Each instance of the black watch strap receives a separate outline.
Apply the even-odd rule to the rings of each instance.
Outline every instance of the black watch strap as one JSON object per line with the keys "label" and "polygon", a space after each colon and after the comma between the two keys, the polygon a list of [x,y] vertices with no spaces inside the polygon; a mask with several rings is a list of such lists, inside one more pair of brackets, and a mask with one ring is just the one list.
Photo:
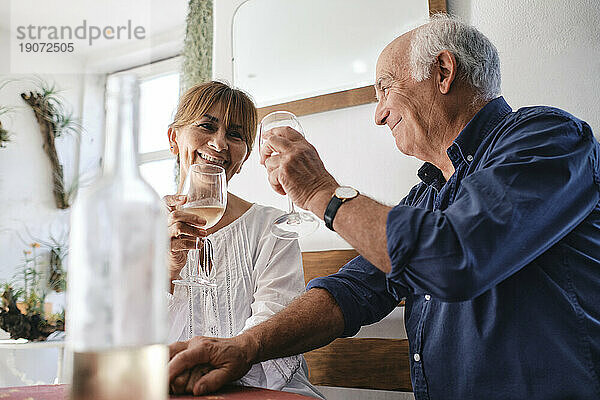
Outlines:
{"label": "black watch strap", "polygon": [[336,214],[339,208],[343,202],[343,200],[334,195],[329,202],[326,208],[324,215],[324,221],[327,228],[334,231],[333,226],[333,221]]}
{"label": "black watch strap", "polygon": [[326,208],[324,215],[324,221],[327,228],[334,231],[333,224],[334,219],[339,208],[343,203],[356,197],[360,194],[356,189],[348,186],[339,186],[335,191],[333,195]]}

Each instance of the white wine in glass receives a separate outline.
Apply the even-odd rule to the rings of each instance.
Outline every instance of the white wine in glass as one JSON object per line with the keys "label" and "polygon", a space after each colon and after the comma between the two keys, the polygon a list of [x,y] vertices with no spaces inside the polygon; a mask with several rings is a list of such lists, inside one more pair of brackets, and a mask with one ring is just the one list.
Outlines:
{"label": "white wine in glass", "polygon": [[193,214],[206,220],[206,224],[203,228],[207,229],[216,225],[223,215],[226,207],[220,205],[214,206],[209,206],[201,204],[187,204],[182,208],[185,212]]}
{"label": "white wine in glass", "polygon": [[[202,228],[208,229],[216,225],[222,217],[225,211],[227,203],[227,182],[224,168],[219,165],[208,164],[194,164],[189,167],[182,187],[178,194],[186,196],[186,202],[180,208],[181,210],[198,216],[206,220],[206,224]],[[213,277],[215,272],[210,270],[212,247],[207,244],[208,238],[204,242],[204,254],[203,261],[201,261],[199,244],[201,239],[197,236],[195,250],[189,250],[190,260],[187,264],[187,275],[185,279],[174,280],[173,284],[187,287],[188,295],[188,340],[195,336],[194,323],[194,316],[193,287],[216,287]],[[206,310],[204,310],[204,317],[206,317]]]}
{"label": "white wine in glass", "polygon": [[[225,171],[220,165],[208,164],[192,164],[188,170],[182,187],[178,194],[186,196],[186,203],[183,204],[180,209],[198,216],[206,220],[206,224],[202,228],[208,229],[216,225],[222,217],[225,211],[227,203],[227,183]],[[194,256],[196,263],[189,263],[187,265],[194,264],[194,268],[188,271],[188,279],[175,281],[173,283],[182,284],[190,283],[194,286],[199,286],[208,283],[208,265],[202,265],[200,261],[198,244],[200,243],[200,238],[196,238],[196,247]]]}
{"label": "white wine in glass", "polygon": [[[319,224],[319,220],[309,213],[296,211],[293,203],[288,195],[289,210],[287,214],[282,215],[273,221],[270,230],[273,235],[279,238],[286,239],[296,239],[307,235],[315,231]],[[276,111],[265,116],[260,123],[259,132],[260,137],[258,145],[262,146],[264,141],[263,137],[264,133],[274,128],[281,127],[289,127],[295,130],[304,137],[304,131],[297,118],[293,113],[285,111]]]}

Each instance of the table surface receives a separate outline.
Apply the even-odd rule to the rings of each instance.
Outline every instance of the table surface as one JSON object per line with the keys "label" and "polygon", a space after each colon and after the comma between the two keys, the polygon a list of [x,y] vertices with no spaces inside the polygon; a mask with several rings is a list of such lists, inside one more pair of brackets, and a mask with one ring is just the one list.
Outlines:
{"label": "table surface", "polygon": [[[314,400],[314,398],[292,393],[264,389],[260,388],[236,386],[226,386],[218,392],[204,396],[170,396],[169,399],[186,400],[199,399],[222,400],[251,400],[255,399],[270,400],[295,400],[310,399]],[[0,388],[0,399],[5,400],[68,400],[69,390],[69,385],[43,385],[41,386],[32,386],[18,387]]]}
{"label": "table surface", "polygon": [[37,349],[42,348],[60,348],[65,347],[65,341],[29,341],[25,339],[15,339],[17,340],[9,339],[0,339],[0,349],[26,349],[33,348]]}

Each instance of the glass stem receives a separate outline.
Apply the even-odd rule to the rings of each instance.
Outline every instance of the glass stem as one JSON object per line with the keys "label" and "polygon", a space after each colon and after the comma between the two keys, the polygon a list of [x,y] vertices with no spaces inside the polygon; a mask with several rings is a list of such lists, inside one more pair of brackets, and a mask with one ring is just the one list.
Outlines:
{"label": "glass stem", "polygon": [[190,284],[187,288],[188,290],[188,316],[189,320],[188,329],[188,334],[187,336],[188,340],[192,339],[194,336],[194,305],[193,303],[194,299],[193,292],[193,288]]}
{"label": "glass stem", "polygon": [[206,240],[204,240],[203,245],[203,250],[202,265],[201,269],[202,273],[202,278],[206,280],[208,280],[208,265],[209,259],[207,250],[207,245]]}
{"label": "glass stem", "polygon": [[[196,242],[195,246],[196,252],[196,269],[195,274],[196,272],[196,278],[200,278],[201,276],[200,272],[201,270],[201,256],[199,246],[200,237],[196,237]],[[205,251],[205,247],[203,245],[203,247]]]}
{"label": "glass stem", "polygon": [[209,297],[210,296],[209,289],[206,285],[202,288],[203,292],[203,297],[204,303],[203,301],[204,309],[203,321],[204,325],[202,335],[205,336],[211,336],[210,333],[211,322],[209,316],[210,316]]}
{"label": "glass stem", "polygon": [[191,281],[193,280],[193,266],[195,259],[192,257],[189,258],[186,265],[187,269],[188,280]]}
{"label": "glass stem", "polygon": [[294,204],[292,200],[288,194],[287,199],[288,197],[288,201],[289,207],[288,205],[289,213],[290,214],[294,214],[296,213]]}

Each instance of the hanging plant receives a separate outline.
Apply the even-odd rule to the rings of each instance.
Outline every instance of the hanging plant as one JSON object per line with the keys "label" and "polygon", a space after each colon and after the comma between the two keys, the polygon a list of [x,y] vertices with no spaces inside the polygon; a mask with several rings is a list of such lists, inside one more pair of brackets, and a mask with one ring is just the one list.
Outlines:
{"label": "hanging plant", "polygon": [[[56,232],[53,224],[50,227],[49,239],[45,240],[35,236],[31,233],[27,226],[23,225],[23,229],[26,235],[25,239],[19,231],[15,231],[22,243],[28,247],[34,252],[40,247],[43,251],[43,255],[40,255],[40,264],[46,272],[44,275],[46,279],[45,286],[51,290],[60,293],[66,291],[66,271],[64,261],[68,253],[69,229],[62,229]],[[27,254],[25,254],[25,259],[27,262]],[[39,262],[36,258],[35,263]]]}
{"label": "hanging plant", "polygon": [[[180,90],[182,93],[196,84],[206,82],[212,80],[212,56],[213,34],[213,0],[189,0],[188,7],[188,13],[186,17],[186,29],[184,41],[182,71],[180,81]],[[179,155],[174,167],[174,175],[176,186],[178,186],[180,178]]]}
{"label": "hanging plant", "polygon": [[[11,140],[9,131],[4,128],[0,120],[0,148],[5,148],[7,143]],[[5,116],[14,110],[10,107],[0,106],[0,117]],[[13,80],[2,80],[0,83],[0,90],[2,90],[6,85]]]}
{"label": "hanging plant", "polygon": [[66,289],[66,273],[63,262],[68,252],[68,247],[66,240],[60,241],[52,237],[51,236],[50,242],[44,244],[49,250],[49,264],[48,287],[52,290],[58,293],[64,292]]}
{"label": "hanging plant", "polygon": [[21,96],[25,101],[34,111],[43,139],[43,149],[49,158],[51,165],[53,180],[53,192],[56,204],[59,209],[65,209],[69,207],[73,195],[77,187],[77,179],[74,180],[74,184],[69,188],[65,188],[63,167],[60,162],[56,149],[55,140],[62,135],[71,134],[80,135],[82,131],[82,127],[78,120],[73,117],[72,111],[67,108],[63,99],[58,95],[59,91],[54,84],[50,84],[38,78],[35,82],[37,87],[34,91],[28,93],[22,93]]}
{"label": "hanging plant", "polygon": [[3,128],[2,123],[0,120],[0,148],[2,148],[6,147],[6,143],[10,141],[10,137],[9,132],[5,129]]}
{"label": "hanging plant", "polygon": [[183,53],[183,60],[181,84],[182,89],[186,90],[196,84],[211,80],[212,76],[212,55],[213,33],[213,0],[189,0],[188,13],[186,20],[186,29]]}
{"label": "hanging plant", "polygon": [[[0,148],[5,148],[7,143],[11,140],[9,131],[4,128],[2,124],[2,121],[0,121]],[[12,108],[6,107],[1,107],[0,105],[0,117],[9,113],[12,111]]]}

